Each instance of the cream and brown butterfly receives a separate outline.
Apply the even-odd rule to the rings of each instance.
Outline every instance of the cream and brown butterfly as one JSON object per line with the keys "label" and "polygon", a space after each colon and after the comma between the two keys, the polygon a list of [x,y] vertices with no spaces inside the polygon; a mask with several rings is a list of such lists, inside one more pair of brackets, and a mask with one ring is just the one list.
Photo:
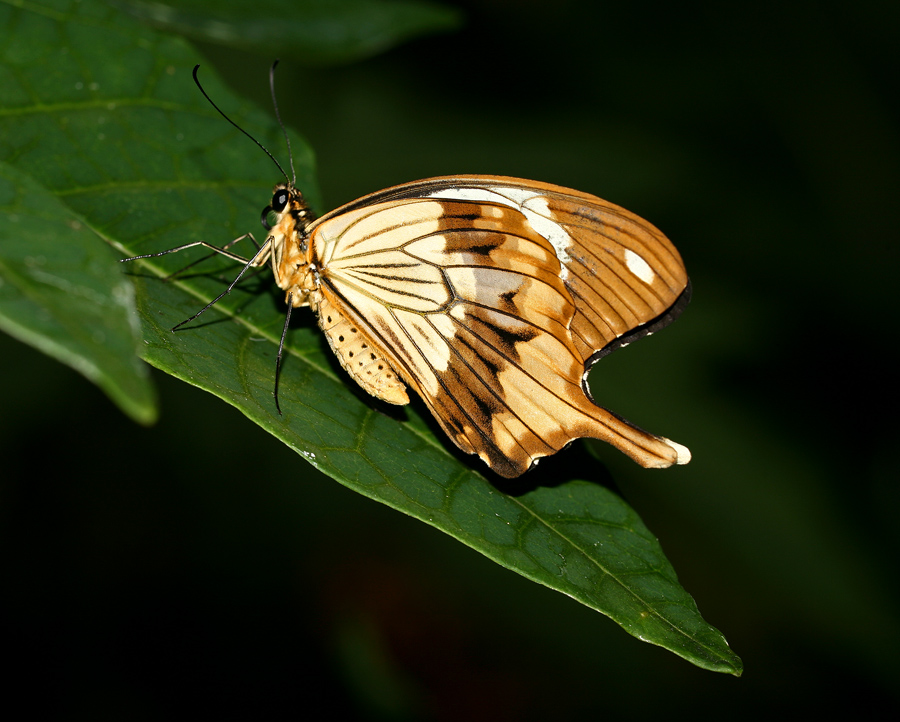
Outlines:
{"label": "cream and brown butterfly", "polygon": [[503,477],[516,477],[579,437],[606,441],[645,467],[661,468],[690,461],[688,448],[642,430],[595,403],[587,385],[588,370],[602,356],[673,321],[689,301],[690,285],[681,257],[670,241],[654,226],[626,210],[592,195],[550,184],[498,176],[459,175],[422,180],[378,191],[317,218],[286,173],[261,217],[268,235],[250,260],[204,242],[192,243],[164,253],[201,245],[245,263],[226,295],[248,269],[269,264],[290,308],[309,305],[342,367],[368,393],[391,404],[409,404],[408,387],[417,392],[448,436],[464,451],[475,454]]}

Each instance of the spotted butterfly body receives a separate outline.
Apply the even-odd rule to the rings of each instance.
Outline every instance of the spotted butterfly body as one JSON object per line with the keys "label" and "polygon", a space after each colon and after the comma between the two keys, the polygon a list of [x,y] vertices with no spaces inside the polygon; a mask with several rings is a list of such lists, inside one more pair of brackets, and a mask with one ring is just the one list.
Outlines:
{"label": "spotted butterfly body", "polygon": [[513,478],[577,438],[590,437],[608,442],[645,467],[665,467],[690,461],[690,451],[673,441],[647,433],[594,403],[586,383],[587,370],[602,355],[675,319],[689,298],[689,283],[682,260],[671,242],[653,226],[626,210],[588,194],[548,184],[496,176],[454,176],[428,179],[381,190],[315,219],[299,191],[289,183],[276,186],[272,203],[263,213],[270,234],[251,265],[270,264],[290,306],[310,306],[342,366],[369,393],[391,404],[408,404],[407,385],[418,393],[451,439],[465,452],[478,454],[496,473]]}

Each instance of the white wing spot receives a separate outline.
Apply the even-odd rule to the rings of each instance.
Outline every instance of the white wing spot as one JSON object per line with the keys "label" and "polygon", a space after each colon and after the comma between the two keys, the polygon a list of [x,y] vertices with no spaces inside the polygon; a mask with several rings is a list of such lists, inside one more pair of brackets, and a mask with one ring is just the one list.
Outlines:
{"label": "white wing spot", "polygon": [[624,253],[626,266],[630,271],[642,281],[648,285],[653,283],[656,274],[643,258],[629,249],[625,249]]}
{"label": "white wing spot", "polygon": [[521,209],[534,229],[552,244],[557,257],[562,267],[561,277],[565,279],[568,274],[567,265],[571,260],[568,251],[572,244],[572,240],[570,236],[560,224],[550,218],[552,213],[549,209],[547,197],[539,194],[534,194],[522,203]]}
{"label": "white wing spot", "polygon": [[546,196],[538,192],[520,188],[500,186],[496,191],[483,188],[473,188],[469,187],[441,189],[432,193],[427,197],[467,201],[499,203],[520,210],[536,232],[550,242],[561,265],[560,277],[564,280],[568,277],[567,265],[571,260],[567,250],[572,246],[572,238],[561,225],[552,219]]}
{"label": "white wing spot", "polygon": [[664,437],[660,437],[663,442],[670,446],[676,453],[676,457],[675,464],[680,465],[687,464],[691,459],[692,455],[688,448],[678,443]]}

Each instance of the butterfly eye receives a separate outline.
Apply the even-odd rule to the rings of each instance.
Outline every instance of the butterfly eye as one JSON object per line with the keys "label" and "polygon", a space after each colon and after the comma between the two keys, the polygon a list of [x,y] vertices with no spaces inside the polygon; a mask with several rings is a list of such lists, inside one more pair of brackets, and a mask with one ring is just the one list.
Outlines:
{"label": "butterfly eye", "polygon": [[275,192],[271,205],[271,208],[274,212],[279,213],[283,212],[288,203],[289,195],[286,189],[281,189]]}
{"label": "butterfly eye", "polygon": [[270,231],[277,222],[277,215],[282,213],[288,205],[289,195],[287,189],[278,189],[273,196],[272,203],[263,210],[261,216],[261,223],[265,229]]}

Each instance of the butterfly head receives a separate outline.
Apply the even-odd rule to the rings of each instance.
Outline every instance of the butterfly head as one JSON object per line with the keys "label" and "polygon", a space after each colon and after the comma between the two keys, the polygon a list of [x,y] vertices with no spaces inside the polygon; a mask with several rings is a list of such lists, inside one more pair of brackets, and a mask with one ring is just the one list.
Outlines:
{"label": "butterfly head", "polygon": [[280,234],[289,239],[294,233],[304,234],[308,226],[315,220],[315,216],[299,190],[289,183],[280,183],[275,186],[271,203],[263,209],[261,216],[261,222],[265,229],[277,238]]}
{"label": "butterfly head", "polygon": [[271,246],[272,266],[277,284],[288,293],[291,304],[296,306],[307,305],[309,293],[315,288],[316,282],[315,268],[311,266],[308,256],[308,228],[316,218],[300,191],[290,183],[281,183],[275,186],[271,203],[262,211],[261,222],[268,232],[267,244]]}

